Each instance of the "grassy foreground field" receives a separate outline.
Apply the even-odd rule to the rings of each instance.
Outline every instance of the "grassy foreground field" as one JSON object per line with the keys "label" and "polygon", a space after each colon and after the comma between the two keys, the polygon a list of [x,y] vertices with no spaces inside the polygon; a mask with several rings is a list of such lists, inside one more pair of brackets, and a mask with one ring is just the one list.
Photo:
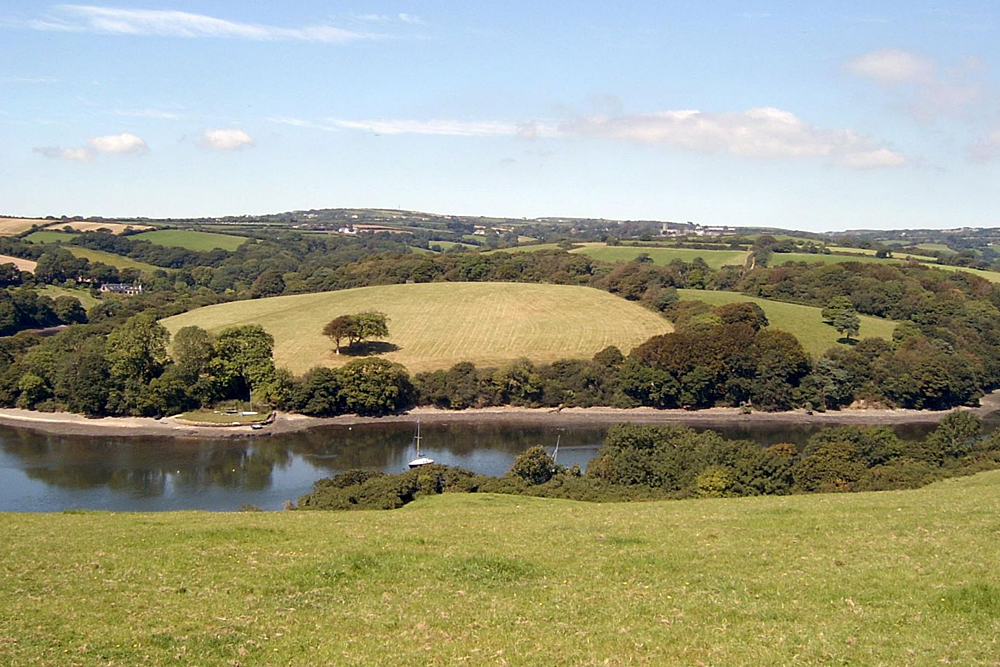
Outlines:
{"label": "grassy foreground field", "polygon": [[193,324],[214,332],[231,325],[259,323],[275,337],[275,362],[299,374],[317,365],[341,365],[355,357],[334,354],[332,342],[321,334],[323,326],[336,316],[378,309],[389,316],[390,343],[400,348],[381,356],[403,364],[412,372],[449,367],[463,360],[484,366],[495,365],[524,356],[542,363],[564,358],[587,358],[608,345],[617,345],[625,352],[654,335],[672,330],[668,321],[643,307],[600,290],[585,287],[508,283],[430,283],[369,287],[331,292],[278,297],[213,305],[165,319],[163,323],[172,332]]}
{"label": "grassy foreground field", "polygon": [[[838,343],[840,336],[833,327],[822,322],[821,308],[751,297],[734,292],[681,289],[679,293],[683,300],[699,300],[714,306],[738,302],[753,302],[763,309],[771,326],[791,333],[796,336],[806,350],[815,356],[819,356],[828,349],[842,343]],[[860,337],[876,337],[890,340],[898,322],[861,315]]]}
{"label": "grassy foreground field", "polygon": [[210,251],[217,248],[231,251],[235,250],[250,239],[246,237],[192,230],[173,230],[155,230],[136,234],[132,238],[151,242],[160,245],[171,247],[180,247],[195,251]]}
{"label": "grassy foreground field", "polygon": [[599,505],[509,496],[436,495],[391,512],[208,513],[0,515],[0,660],[6,665],[273,665],[627,665],[870,665],[995,664],[1000,623],[1000,589],[994,568],[1000,560],[1000,472],[990,472],[913,491]]}

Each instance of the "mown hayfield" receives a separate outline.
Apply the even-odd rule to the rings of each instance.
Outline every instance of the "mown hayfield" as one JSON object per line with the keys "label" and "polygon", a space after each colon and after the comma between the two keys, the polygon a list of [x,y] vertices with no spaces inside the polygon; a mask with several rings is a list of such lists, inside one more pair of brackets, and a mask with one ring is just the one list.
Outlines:
{"label": "mown hayfield", "polygon": [[196,251],[210,251],[218,248],[230,251],[235,250],[248,241],[247,237],[192,230],[155,230],[137,234],[131,237],[140,240],[145,240],[160,245],[171,247],[178,247]]}
{"label": "mown hayfield", "polygon": [[131,223],[127,224],[114,222],[102,221],[97,222],[91,221],[59,221],[46,228],[50,231],[61,231],[67,227],[79,232],[94,231],[105,229],[109,231],[113,234],[120,234],[127,230],[142,230],[153,229],[152,225],[134,224]]}
{"label": "mown hayfield", "polygon": [[[754,302],[764,310],[771,327],[786,331],[795,335],[806,350],[815,356],[819,356],[829,348],[847,343],[839,343],[840,336],[833,327],[823,322],[820,308],[751,297],[739,293],[719,291],[680,289],[679,293],[684,300],[699,300],[714,306],[740,302]],[[894,321],[861,315],[860,337],[876,337],[890,340],[898,323]]]}
{"label": "mown hayfield", "polygon": [[51,220],[28,218],[6,218],[0,217],[0,236],[11,236],[19,234],[29,230],[35,225],[44,226],[51,223]]}
{"label": "mown hayfield", "polygon": [[488,367],[524,356],[541,363],[563,358],[588,358],[608,345],[618,345],[625,353],[651,336],[672,330],[664,318],[638,305],[597,289],[572,286],[505,283],[429,283],[370,287],[323,293],[276,297],[208,306],[162,320],[172,333],[186,325],[197,325],[214,332],[231,325],[259,323],[275,337],[275,362],[299,374],[317,365],[342,365],[353,357],[334,354],[332,342],[320,333],[325,323],[337,316],[371,310],[383,311],[390,317],[388,343],[399,347],[381,356],[403,364],[412,372],[449,367],[464,360]]}
{"label": "mown hayfield", "polygon": [[112,253],[76,246],[67,246],[68,250],[77,257],[81,257],[87,259],[92,262],[100,262],[120,269],[127,268],[131,268],[151,272],[158,270],[170,271],[170,269],[166,269],[134,260],[130,258]]}
{"label": "mown hayfield", "polygon": [[44,230],[39,230],[24,237],[24,240],[34,243],[46,243],[67,242],[80,235],[78,233]]}
{"label": "mown hayfield", "polygon": [[1000,589],[995,570],[1000,557],[1000,472],[988,472],[911,491],[610,504],[595,504],[508,496],[447,494],[423,499],[393,512],[331,512],[0,515],[0,657],[10,667],[49,665],[485,665],[990,665],[996,662],[1000,632]]}
{"label": "mown hayfield", "polygon": [[37,265],[36,261],[16,257],[7,255],[0,255],[0,264],[14,264],[20,271],[34,272]]}
{"label": "mown hayfield", "polygon": [[726,265],[733,265],[742,266],[746,260],[748,253],[744,251],[720,250],[701,250],[682,248],[620,246],[609,246],[598,243],[586,243],[583,247],[572,250],[572,253],[586,255],[594,259],[610,262],[627,262],[631,261],[641,254],[647,254],[652,260],[654,264],[664,265],[676,260],[691,262],[698,258],[703,259],[709,267],[716,269]]}
{"label": "mown hayfield", "polygon": [[[827,246],[827,249],[834,253],[841,253],[849,255],[855,255],[876,256],[877,250],[873,249],[869,249],[835,246]],[[893,258],[900,260],[907,261],[911,259],[922,262],[936,262],[937,258],[932,256],[924,255],[919,255],[897,251],[893,251]]]}

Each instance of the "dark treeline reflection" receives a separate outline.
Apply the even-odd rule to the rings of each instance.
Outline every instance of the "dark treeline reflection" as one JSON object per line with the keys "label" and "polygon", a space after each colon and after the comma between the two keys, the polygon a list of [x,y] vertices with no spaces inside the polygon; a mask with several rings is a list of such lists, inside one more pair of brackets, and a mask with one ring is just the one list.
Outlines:
{"label": "dark treeline reflection", "polygon": [[[352,468],[374,468],[389,472],[401,472],[413,457],[414,423],[388,423],[350,427],[340,426],[270,437],[198,439],[85,437],[48,435],[0,426],[0,511],[52,510],[65,508],[158,510],[191,508],[233,510],[248,502],[272,510],[310,490],[313,481]],[[610,425],[558,427],[506,423],[423,424],[422,452],[441,463],[459,466],[489,475],[502,475],[519,453],[539,443],[551,451],[560,439],[559,464],[585,466],[598,449]],[[745,423],[714,428],[727,438],[750,439],[764,446],[780,442],[803,443],[819,427],[802,425]],[[895,429],[902,438],[920,439],[929,431],[929,426],[911,425]]]}

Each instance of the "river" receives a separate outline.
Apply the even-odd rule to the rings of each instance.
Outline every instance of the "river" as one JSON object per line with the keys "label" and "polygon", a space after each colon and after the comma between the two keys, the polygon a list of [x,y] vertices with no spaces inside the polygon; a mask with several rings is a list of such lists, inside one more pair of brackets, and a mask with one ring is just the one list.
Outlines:
{"label": "river", "polygon": [[[388,472],[401,472],[414,456],[412,423],[396,423],[327,427],[296,433],[255,438],[186,439],[142,437],[89,437],[45,434],[11,427],[0,427],[0,511],[41,512],[69,510],[156,511],[187,510],[234,511],[247,504],[272,511],[308,492],[316,480],[351,468],[375,468]],[[600,446],[609,425],[577,425],[565,428],[486,422],[423,425],[422,453],[441,463],[463,467],[483,474],[502,475],[520,452],[538,443],[552,449],[559,439],[558,464],[586,466]],[[750,439],[764,446],[780,442],[802,443],[820,427],[757,423],[712,427],[725,437]],[[926,424],[894,426],[901,438],[923,438],[932,427]]]}

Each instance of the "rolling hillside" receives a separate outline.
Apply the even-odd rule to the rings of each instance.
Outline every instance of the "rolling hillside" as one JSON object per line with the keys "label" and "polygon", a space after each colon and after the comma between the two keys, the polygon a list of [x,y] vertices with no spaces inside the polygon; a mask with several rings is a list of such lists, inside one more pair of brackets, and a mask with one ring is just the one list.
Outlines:
{"label": "rolling hillside", "polygon": [[[753,302],[760,306],[767,316],[771,326],[787,331],[797,337],[805,349],[816,357],[837,344],[840,337],[833,327],[824,323],[821,316],[821,308],[756,298],[733,292],[682,289],[678,291],[683,300],[699,300],[714,306],[738,302]],[[877,337],[890,340],[897,324],[893,321],[862,315],[860,337]]]}
{"label": "rolling hillside", "polygon": [[231,251],[236,249],[248,241],[247,237],[193,230],[169,229],[171,230],[156,230],[145,232],[132,236],[133,239],[144,240],[160,245],[171,247],[179,247],[195,251],[208,251],[218,248]]}
{"label": "rolling hillside", "polygon": [[524,356],[541,363],[564,358],[588,358],[608,345],[618,345],[625,353],[651,336],[672,330],[667,320],[637,304],[595,289],[571,286],[504,283],[431,283],[383,286],[228,303],[206,307],[163,320],[172,333],[189,324],[215,331],[236,324],[260,323],[275,337],[275,362],[299,374],[316,365],[341,365],[353,357],[334,354],[331,341],[320,333],[325,323],[337,316],[377,309],[390,316],[388,342],[399,348],[382,356],[405,365],[412,372],[442,368],[467,360],[486,367]]}

